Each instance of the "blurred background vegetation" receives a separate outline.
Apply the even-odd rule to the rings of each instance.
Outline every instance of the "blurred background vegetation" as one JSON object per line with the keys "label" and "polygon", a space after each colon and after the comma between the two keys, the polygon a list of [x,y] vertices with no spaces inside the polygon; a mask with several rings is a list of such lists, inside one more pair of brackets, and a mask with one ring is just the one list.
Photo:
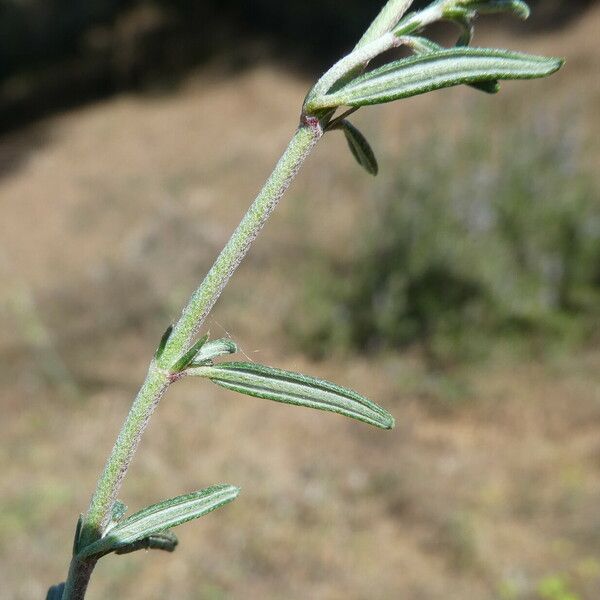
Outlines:
{"label": "blurred background vegetation", "polygon": [[542,114],[526,119],[517,117],[501,131],[495,130],[496,119],[490,114],[474,115],[459,137],[445,137],[442,130],[434,131],[419,146],[411,162],[385,165],[392,174],[370,200],[355,252],[341,261],[327,261],[327,257],[316,256],[309,272],[303,322],[290,324],[305,349],[318,358],[344,348],[373,352],[385,348],[405,349],[419,344],[433,367],[464,360],[477,360],[490,349],[490,344],[508,341],[512,349],[519,338],[528,343],[531,351],[547,350],[553,341],[563,345],[597,342],[600,301],[600,190],[592,173],[584,166],[582,142],[577,133],[564,124],[567,116]]}
{"label": "blurred background vegetation", "polygon": [[[128,89],[170,86],[192,67],[217,54],[226,54],[233,69],[265,57],[265,52],[304,65],[309,58],[318,68],[325,66],[356,40],[377,11],[380,4],[377,0],[344,0],[343,7],[338,0],[322,0],[318,6],[318,19],[314,14],[314,3],[292,0],[283,3],[270,0],[241,1],[237,0],[92,0],[85,2],[74,0],[0,0],[0,129],[8,129],[39,115]],[[562,23],[591,4],[591,0],[533,0],[533,4],[537,11],[533,26],[546,27]],[[267,43],[258,54],[248,47],[250,39]],[[416,1],[415,7],[426,3]]]}
{"label": "blurred background vegetation", "polygon": [[[482,18],[475,43],[568,57],[566,69],[547,81],[507,84],[495,98],[467,89],[453,89],[358,113],[353,120],[372,142],[381,165],[375,180],[356,167],[341,135],[332,133],[320,145],[232,282],[207,324],[214,337],[232,334],[248,358],[325,377],[364,392],[393,412],[399,426],[387,435],[332,416],[275,406],[182,381],[162,404],[129,474],[122,498],[132,509],[222,480],[241,485],[244,494],[232,506],[180,530],[180,549],[166,557],[153,552],[106,558],[93,578],[89,599],[114,598],[388,600],[597,600],[600,583],[600,152],[599,5],[590,1],[538,0],[529,23]],[[96,477],[166,324],[172,321],[269,172],[296,125],[301,98],[321,69],[353,43],[384,0],[269,1],[0,0],[0,409],[0,600],[43,598],[48,585],[64,578],[76,516],[86,505]]]}

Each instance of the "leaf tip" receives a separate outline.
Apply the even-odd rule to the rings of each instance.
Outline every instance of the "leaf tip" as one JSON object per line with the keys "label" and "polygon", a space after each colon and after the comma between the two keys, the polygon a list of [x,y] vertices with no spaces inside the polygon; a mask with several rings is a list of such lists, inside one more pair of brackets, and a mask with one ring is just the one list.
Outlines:
{"label": "leaf tip", "polygon": [[566,63],[566,59],[562,57],[547,57],[547,68],[544,74],[545,76],[549,76],[559,71]]}
{"label": "leaf tip", "polygon": [[395,425],[395,420],[394,418],[391,414],[386,412],[384,416],[383,416],[381,428],[386,430],[390,430],[394,429]]}
{"label": "leaf tip", "polygon": [[520,1],[514,1],[512,9],[514,14],[519,18],[523,20],[527,20],[531,14],[531,10],[529,6],[526,2]]}
{"label": "leaf tip", "polygon": [[83,527],[83,514],[80,514],[78,519],[74,536],[72,551],[72,555],[74,556],[78,553],[79,549],[79,545],[82,527]]}
{"label": "leaf tip", "polygon": [[226,497],[225,503],[231,502],[237,498],[241,490],[241,488],[235,485],[225,483],[223,484],[219,484],[212,487],[215,492],[219,492]]}
{"label": "leaf tip", "polygon": [[231,338],[224,338],[208,342],[202,346],[190,364],[193,367],[211,364],[213,359],[224,355],[237,353],[238,349],[237,345]]}
{"label": "leaf tip", "polygon": [[171,324],[166,330],[163,335],[161,339],[158,347],[155,354],[155,360],[159,360],[162,355],[170,337],[172,333],[174,326]]}
{"label": "leaf tip", "polygon": [[370,175],[375,176],[378,174],[379,168],[377,159],[369,143],[361,132],[347,120],[343,120],[340,125],[343,131],[350,150],[359,165],[363,167]]}

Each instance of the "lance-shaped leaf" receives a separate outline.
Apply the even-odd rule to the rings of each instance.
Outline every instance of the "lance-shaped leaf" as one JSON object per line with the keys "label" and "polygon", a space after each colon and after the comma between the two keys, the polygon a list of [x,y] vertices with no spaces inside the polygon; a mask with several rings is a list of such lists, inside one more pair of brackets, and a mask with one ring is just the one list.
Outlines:
{"label": "lance-shaped leaf", "polygon": [[339,126],[343,131],[350,150],[357,162],[370,174],[375,176],[378,172],[378,165],[376,157],[369,143],[361,132],[347,120],[340,121]]}
{"label": "lance-shaped leaf", "polygon": [[462,47],[442,50],[395,61],[356,78],[337,91],[311,100],[307,109],[316,110],[346,105],[354,107],[383,103],[457,85],[509,79],[529,79],[547,76],[557,71],[564,63],[560,59],[537,56],[496,49]]}
{"label": "lance-shaped leaf", "polygon": [[[417,54],[428,54],[444,50],[444,47],[426,38],[417,36],[406,36],[404,39],[405,44],[413,50]],[[471,87],[489,94],[495,94],[499,92],[500,86],[497,80],[495,81],[488,81],[470,84],[467,84]]]}
{"label": "lance-shaped leaf", "polygon": [[394,425],[394,418],[385,410],[359,394],[330,382],[300,374],[253,363],[241,362],[230,362],[208,367],[201,367],[191,370],[190,374],[205,377],[221,386],[247,395],[289,404],[308,407],[337,413],[386,429],[391,429]]}
{"label": "lance-shaped leaf", "polygon": [[78,558],[82,559],[95,555],[103,555],[124,548],[181,524],[200,517],[214,510],[235,499],[239,493],[239,488],[229,485],[217,485],[195,492],[170,499],[148,507],[136,513],[107,529],[102,538],[79,551]]}

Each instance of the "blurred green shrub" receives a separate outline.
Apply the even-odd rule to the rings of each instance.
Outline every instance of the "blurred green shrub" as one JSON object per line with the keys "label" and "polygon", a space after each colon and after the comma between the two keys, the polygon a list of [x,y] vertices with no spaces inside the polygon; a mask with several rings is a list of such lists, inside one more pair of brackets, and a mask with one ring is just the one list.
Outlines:
{"label": "blurred green shrub", "polygon": [[547,577],[540,582],[538,588],[538,592],[541,599],[546,600],[580,600],[580,596],[577,594],[571,591],[567,581],[564,577],[557,575],[553,575]]}
{"label": "blurred green shrub", "polygon": [[[368,212],[373,216],[358,237],[359,249],[353,262],[328,265],[310,277],[306,292],[304,322],[293,332],[304,348],[317,357],[340,348],[365,350],[404,347],[418,343],[433,362],[475,357],[484,352],[494,338],[525,339],[579,339],[589,333],[600,304],[600,196],[597,183],[586,170],[579,142],[568,129],[554,126],[555,121],[494,123],[476,121],[458,140],[443,133],[414,150],[410,159],[381,170],[394,175],[383,183]],[[494,139],[481,137],[481,131],[493,132]]]}

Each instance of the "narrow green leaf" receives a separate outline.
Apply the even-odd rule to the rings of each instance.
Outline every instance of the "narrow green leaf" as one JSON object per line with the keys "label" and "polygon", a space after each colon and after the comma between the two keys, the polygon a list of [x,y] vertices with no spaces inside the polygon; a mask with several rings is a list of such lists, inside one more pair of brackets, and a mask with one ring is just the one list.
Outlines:
{"label": "narrow green leaf", "polygon": [[206,334],[193,345],[175,364],[172,368],[173,372],[177,373],[182,371],[186,369],[192,362],[198,353],[204,345],[208,340],[209,336],[210,335]]}
{"label": "narrow green leaf", "polygon": [[238,349],[234,341],[228,338],[222,338],[207,343],[202,346],[190,364],[190,366],[200,366],[207,363],[220,356],[237,353]]}
{"label": "narrow green leaf", "polygon": [[61,600],[64,592],[65,586],[65,582],[59,584],[51,586],[47,593],[46,600]]}
{"label": "narrow green leaf", "polygon": [[164,333],[162,337],[158,347],[155,354],[155,358],[156,360],[160,359],[173,330],[173,325],[170,325]]}
{"label": "narrow green leaf", "polygon": [[391,429],[394,425],[394,419],[387,411],[355,392],[330,382],[300,374],[253,363],[239,362],[223,363],[210,367],[202,367],[192,370],[190,374],[206,377],[220,386],[251,396],[338,413],[385,429]]}
{"label": "narrow green leaf", "polygon": [[[438,52],[444,50],[444,47],[426,38],[417,36],[406,36],[406,44],[417,54],[429,54],[433,52]],[[500,88],[499,82],[496,80],[469,84],[470,87],[489,94],[495,94],[499,92]]]}
{"label": "narrow green leaf", "polygon": [[527,79],[543,77],[556,72],[563,64],[563,60],[494,49],[462,47],[442,50],[428,54],[409,57],[396,61],[358,77],[337,91],[314,99],[309,106],[309,110],[316,110],[344,105],[355,107],[388,102],[452,86],[508,79]]}
{"label": "narrow green leaf", "polygon": [[176,548],[178,544],[178,540],[174,533],[168,531],[155,534],[133,543],[118,549],[114,553],[119,555],[131,553],[140,550],[156,549],[169,552],[173,552]]}
{"label": "narrow green leaf", "polygon": [[218,485],[195,492],[170,499],[148,507],[134,514],[114,526],[109,527],[102,538],[79,551],[78,558],[82,559],[95,555],[103,555],[130,545],[155,535],[173,527],[202,516],[214,510],[235,499],[239,493],[239,488],[229,485]]}
{"label": "narrow green leaf", "polygon": [[357,162],[370,174],[375,176],[378,172],[378,165],[376,157],[370,145],[362,133],[347,120],[342,120],[339,126],[343,131],[350,150]]}

